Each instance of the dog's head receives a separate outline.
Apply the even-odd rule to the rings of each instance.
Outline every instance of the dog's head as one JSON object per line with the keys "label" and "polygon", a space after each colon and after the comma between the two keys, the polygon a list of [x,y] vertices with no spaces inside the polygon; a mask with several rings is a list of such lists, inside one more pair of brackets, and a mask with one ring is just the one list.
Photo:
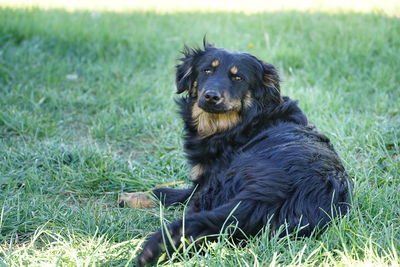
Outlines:
{"label": "dog's head", "polygon": [[271,103],[280,104],[282,101],[280,94],[279,77],[274,66],[266,63],[249,54],[218,48],[206,43],[204,43],[204,50],[198,49],[190,49],[186,47],[183,53],[185,57],[181,59],[183,63],[177,66],[176,81],[178,95],[188,90],[189,98],[195,100],[192,111],[192,117],[197,125],[200,133],[204,136],[228,130],[235,126],[240,122],[245,111],[255,105],[267,105]]}

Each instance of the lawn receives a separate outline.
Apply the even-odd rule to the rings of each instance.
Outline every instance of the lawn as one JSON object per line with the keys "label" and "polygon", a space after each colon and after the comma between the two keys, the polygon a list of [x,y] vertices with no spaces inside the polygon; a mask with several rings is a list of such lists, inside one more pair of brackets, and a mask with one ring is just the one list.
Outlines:
{"label": "lawn", "polygon": [[144,191],[163,184],[183,188],[190,186],[188,169],[182,147],[180,121],[175,106],[174,67],[178,62],[183,45],[200,46],[204,35],[217,46],[251,53],[277,67],[283,80],[282,93],[300,100],[299,104],[316,126],[333,141],[355,185],[351,213],[336,221],[321,235],[302,239],[270,237],[267,230],[260,237],[247,240],[247,246],[235,246],[222,236],[219,243],[208,243],[208,253],[190,258],[186,255],[175,256],[181,261],[162,261],[159,265],[172,266],[318,266],[398,266],[400,254],[400,63],[400,9],[391,7],[327,11],[323,9],[295,10],[276,7],[273,11],[251,12],[192,10],[113,10],[64,9],[60,6],[36,8],[3,4],[0,8],[0,266],[133,266],[146,236],[163,223],[183,215],[184,208],[136,210],[119,208],[117,202],[118,192]]}

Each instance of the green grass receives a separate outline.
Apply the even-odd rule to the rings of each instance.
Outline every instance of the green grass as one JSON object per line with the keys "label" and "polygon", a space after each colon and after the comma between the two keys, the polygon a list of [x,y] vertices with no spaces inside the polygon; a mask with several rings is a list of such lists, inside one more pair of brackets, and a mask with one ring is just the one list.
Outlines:
{"label": "green grass", "polygon": [[132,266],[146,235],[166,221],[182,216],[183,209],[161,211],[156,208],[148,210],[119,209],[116,203],[118,191],[143,191],[165,183],[182,182],[175,187],[190,186],[181,140],[181,124],[174,105],[174,69],[184,44],[200,46],[204,34],[219,47],[249,52],[277,66],[283,79],[283,94],[300,100],[300,106],[321,131],[331,138],[355,184],[353,208],[346,217],[333,223],[321,236],[303,239],[268,237],[268,231],[260,238],[250,239],[244,248],[230,244],[229,239],[222,236],[220,243],[207,243],[209,254],[192,257],[177,263],[163,262],[168,266],[274,266],[278,265],[329,266],[398,266],[400,254],[400,160],[399,156],[400,120],[400,22],[398,18],[376,13],[339,12],[335,13],[287,11],[247,15],[239,13],[203,13],[187,12],[163,14],[148,11],[123,13],[0,8],[0,266]]}

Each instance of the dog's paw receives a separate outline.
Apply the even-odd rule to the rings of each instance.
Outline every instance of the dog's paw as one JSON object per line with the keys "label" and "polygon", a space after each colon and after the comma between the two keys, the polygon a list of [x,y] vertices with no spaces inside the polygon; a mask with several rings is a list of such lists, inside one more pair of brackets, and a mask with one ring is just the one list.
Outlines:
{"label": "dog's paw", "polygon": [[124,193],[120,194],[119,199],[119,206],[122,207],[128,206],[129,207],[138,209],[149,208],[150,208],[156,205],[155,204],[153,200],[146,194],[141,192],[136,192],[138,193]]}
{"label": "dog's paw", "polygon": [[159,244],[155,242],[152,244],[147,243],[145,246],[145,247],[138,257],[137,260],[137,267],[142,267],[148,264],[153,265],[155,261],[158,257],[160,253],[160,244]]}
{"label": "dog's paw", "polygon": [[142,267],[147,265],[151,265],[151,266],[155,265],[155,264],[159,257],[161,253],[165,252],[165,248],[163,240],[163,236],[161,231],[157,231],[159,232],[154,233],[147,241],[142,251],[137,258],[137,263],[136,267]]}

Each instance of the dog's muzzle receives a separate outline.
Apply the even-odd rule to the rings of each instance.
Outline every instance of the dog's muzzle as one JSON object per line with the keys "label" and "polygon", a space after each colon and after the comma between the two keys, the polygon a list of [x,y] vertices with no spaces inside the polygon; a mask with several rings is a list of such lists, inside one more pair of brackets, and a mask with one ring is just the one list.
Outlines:
{"label": "dog's muzzle", "polygon": [[226,113],[225,100],[224,96],[218,91],[217,90],[209,89],[211,90],[206,90],[203,94],[199,95],[198,104],[198,106],[206,112],[211,113]]}

